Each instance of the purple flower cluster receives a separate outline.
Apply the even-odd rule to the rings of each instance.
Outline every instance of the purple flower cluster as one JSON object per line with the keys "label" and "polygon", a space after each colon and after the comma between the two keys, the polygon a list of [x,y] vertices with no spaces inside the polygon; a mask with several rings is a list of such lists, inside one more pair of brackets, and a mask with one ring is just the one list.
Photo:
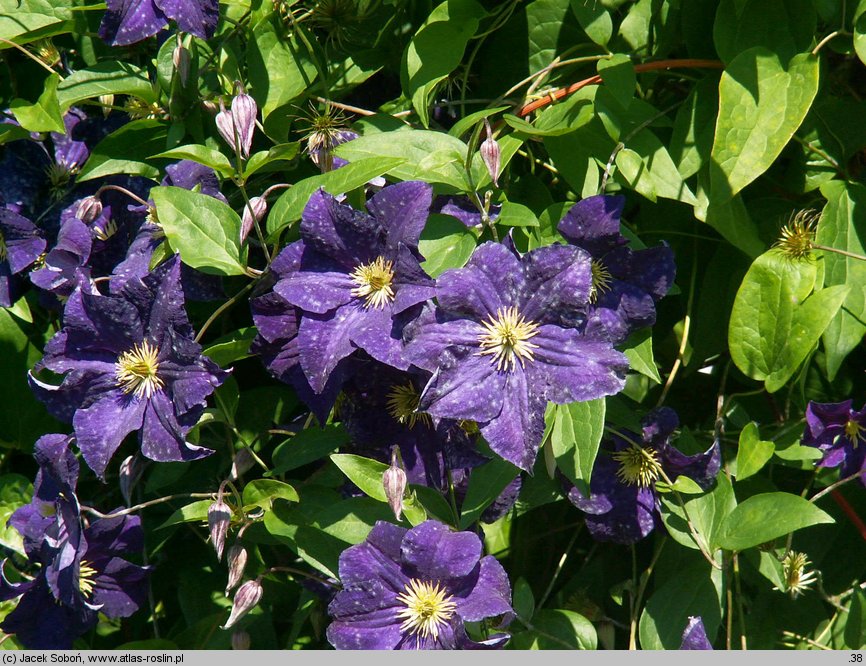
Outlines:
{"label": "purple flower cluster", "polygon": [[860,482],[866,485],[866,423],[866,408],[854,411],[852,399],[838,403],[825,403],[809,402],[806,411],[806,426],[802,441],[803,445],[816,447],[824,454],[820,462],[820,467],[839,467],[842,479],[861,473]]}

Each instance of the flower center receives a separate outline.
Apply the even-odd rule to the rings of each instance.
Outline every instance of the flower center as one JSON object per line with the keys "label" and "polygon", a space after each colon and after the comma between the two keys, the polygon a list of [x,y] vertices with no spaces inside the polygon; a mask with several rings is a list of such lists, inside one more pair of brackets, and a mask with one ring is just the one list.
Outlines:
{"label": "flower center", "polygon": [[600,260],[594,259],[591,262],[591,273],[592,281],[590,291],[590,302],[595,303],[600,296],[610,290],[612,280],[612,276],[606,266]]}
{"label": "flower center", "polygon": [[380,256],[370,263],[358,266],[350,275],[357,286],[351,292],[352,296],[366,298],[365,307],[383,308],[387,303],[394,301],[394,293],[391,285],[394,277],[393,262],[387,261]]}
{"label": "flower center", "polygon": [[805,571],[810,562],[804,553],[793,551],[788,551],[782,561],[782,565],[783,573],[787,590],[794,599],[809,588],[808,587],[816,580],[816,571]]}
{"label": "flower center", "polygon": [[7,247],[4,236],[0,231],[0,261],[4,261],[7,259],[8,253]]}
{"label": "flower center", "polygon": [[864,427],[856,421],[850,420],[845,424],[844,431],[845,435],[854,448],[857,446],[860,440],[864,438],[863,431]]}
{"label": "flower center", "polygon": [[91,230],[92,234],[96,239],[104,242],[117,233],[118,229],[117,223],[112,218],[102,225],[96,223]]}
{"label": "flower center", "polygon": [[85,598],[90,599],[96,583],[95,579],[97,572],[86,560],[81,560],[79,567],[79,589],[81,593]]}
{"label": "flower center", "polygon": [[792,216],[788,224],[782,227],[779,238],[774,244],[789,260],[803,260],[811,257],[819,214],[812,210],[801,210]]}
{"label": "flower center", "polygon": [[481,323],[487,331],[478,338],[482,350],[479,355],[492,355],[498,371],[507,370],[513,370],[516,358],[523,366],[526,360],[533,361],[534,350],[539,346],[527,341],[538,334],[538,324],[526,320],[518,311],[517,307],[499,308],[495,317],[491,316],[489,321]]}
{"label": "flower center", "polygon": [[456,608],[456,603],[451,601],[452,597],[437,583],[422,582],[413,578],[405,587],[405,591],[397,596],[397,600],[406,605],[406,608],[397,613],[397,617],[404,620],[400,630],[420,634],[423,638],[432,637],[435,641],[441,628],[450,619]]}
{"label": "flower center", "polygon": [[140,345],[136,344],[133,349],[122,354],[115,365],[115,373],[118,386],[127,394],[132,393],[139,398],[143,397],[148,399],[164,386],[164,381],[156,375],[159,368],[158,357],[159,349],[145,340]]}
{"label": "flower center", "polygon": [[420,396],[413,384],[410,382],[405,385],[395,385],[387,395],[387,411],[400,424],[407,425],[411,430],[419,420],[426,425],[430,425],[430,416],[425,413],[421,413],[417,411],[420,400]]}
{"label": "flower center", "polygon": [[617,477],[624,483],[628,485],[637,485],[641,487],[648,487],[659,478],[662,469],[656,452],[651,448],[642,448],[638,446],[632,445],[625,449],[612,454],[612,458],[621,464],[616,473]]}
{"label": "flower center", "polygon": [[75,170],[69,165],[53,162],[46,168],[46,175],[49,182],[49,189],[52,197],[56,199],[61,198],[64,193]]}

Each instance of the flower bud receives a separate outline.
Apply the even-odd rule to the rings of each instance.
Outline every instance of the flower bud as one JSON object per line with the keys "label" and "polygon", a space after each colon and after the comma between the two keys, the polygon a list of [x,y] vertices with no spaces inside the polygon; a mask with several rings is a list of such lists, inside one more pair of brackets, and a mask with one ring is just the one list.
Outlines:
{"label": "flower bud", "polygon": [[397,447],[394,447],[392,454],[391,465],[383,474],[383,485],[385,494],[389,505],[394,513],[396,519],[400,521],[403,508],[403,498],[407,483],[407,477],[403,469],[398,465],[397,454]]}
{"label": "flower bud", "polygon": [[231,109],[231,113],[234,124],[238,134],[241,153],[244,158],[248,157],[250,152],[258,110],[255,100],[250,96],[243,92],[236,96],[232,102]]}
{"label": "flower bud", "polygon": [[185,87],[188,79],[190,68],[191,59],[189,50],[185,48],[182,44],[178,43],[172,53],[172,60],[174,67],[178,74],[182,86]]}
{"label": "flower bud", "polygon": [[243,584],[237,591],[234,598],[230,616],[225,624],[220,628],[228,629],[235,624],[253,608],[257,605],[261,598],[263,590],[261,584],[258,580],[250,580]]}
{"label": "flower bud", "polygon": [[232,116],[230,112],[226,110],[221,98],[219,104],[220,111],[216,115],[215,120],[219,133],[229,146],[235,148],[235,139],[234,124]]}
{"label": "flower bud", "polygon": [[108,118],[112,110],[111,108],[115,103],[115,97],[113,93],[108,93],[98,96],[98,101],[102,106],[102,113],[104,118]]}
{"label": "flower bud", "polygon": [[89,224],[96,220],[102,214],[103,208],[101,200],[94,195],[90,195],[81,199],[77,208],[75,217],[84,222]]}
{"label": "flower bud", "polygon": [[227,560],[229,568],[227,585],[225,591],[225,595],[228,596],[230,591],[236,587],[241,581],[248,558],[247,549],[239,542],[235,542],[229,550],[227,554]]}
{"label": "flower bud", "polygon": [[141,476],[143,471],[143,466],[138,456],[129,456],[121,463],[119,471],[119,484],[121,492],[127,505],[131,504],[131,493]]}
{"label": "flower bud", "polygon": [[491,127],[487,119],[485,119],[486,138],[480,147],[481,156],[495,186],[498,187],[498,177],[500,166],[500,162],[501,150],[499,145],[493,137]]}
{"label": "flower bud", "polygon": [[208,523],[211,540],[216,552],[218,560],[221,560],[226,538],[231,520],[232,514],[228,505],[220,497],[208,508]]}
{"label": "flower bud", "polygon": [[231,640],[232,650],[249,650],[251,643],[250,634],[244,630],[239,630],[232,633]]}
{"label": "flower bud", "polygon": [[250,207],[255,215],[255,221],[260,223],[268,209],[267,200],[263,197],[252,197],[250,200],[250,205],[244,207],[242,217],[242,223],[240,233],[240,237],[241,243],[243,243],[253,227],[254,221],[253,216],[250,212]]}

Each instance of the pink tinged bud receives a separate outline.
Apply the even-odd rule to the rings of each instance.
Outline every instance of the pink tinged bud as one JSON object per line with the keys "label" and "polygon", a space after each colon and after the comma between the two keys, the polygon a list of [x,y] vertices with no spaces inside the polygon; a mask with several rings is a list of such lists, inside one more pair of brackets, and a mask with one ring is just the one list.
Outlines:
{"label": "pink tinged bud", "polygon": [[103,206],[99,198],[94,195],[90,195],[82,199],[79,204],[75,214],[76,218],[88,224],[99,218],[103,210]]}
{"label": "pink tinged bud", "polygon": [[238,133],[241,153],[244,158],[249,156],[254,133],[258,109],[255,100],[249,95],[245,93],[240,93],[233,99],[231,107],[231,115],[236,129]]}
{"label": "pink tinged bud", "polygon": [[232,517],[231,510],[227,505],[220,497],[208,508],[208,523],[211,540],[216,552],[218,560],[221,560],[226,538]]}
{"label": "pink tinged bud", "polygon": [[227,554],[227,559],[229,568],[227,585],[225,591],[225,595],[228,596],[230,591],[236,587],[241,582],[248,557],[248,553],[244,546],[237,541],[229,550]]}
{"label": "pink tinged bud", "polygon": [[181,85],[185,87],[188,79],[190,68],[190,51],[180,44],[179,43],[175,48],[172,55],[173,64],[180,78]]}
{"label": "pink tinged bud", "polygon": [[262,596],[263,588],[258,580],[250,580],[243,584],[237,591],[234,598],[230,616],[225,624],[220,628],[228,629],[233,626],[253,608],[258,604]]}
{"label": "pink tinged bud", "polygon": [[242,218],[242,222],[240,234],[240,241],[243,243],[253,227],[254,221],[253,216],[250,212],[250,207],[255,215],[255,221],[260,223],[268,209],[267,200],[263,197],[254,197],[250,199],[250,205],[244,207]]}
{"label": "pink tinged bud", "polygon": [[385,494],[389,505],[394,513],[396,519],[400,521],[403,508],[403,499],[407,483],[407,477],[404,471],[397,465],[396,453],[392,455],[391,465],[383,474],[383,485]]}
{"label": "pink tinged bud", "polygon": [[219,104],[220,109],[215,118],[217,128],[220,134],[230,147],[235,148],[234,124],[231,112],[226,110],[221,98]]}
{"label": "pink tinged bud", "polygon": [[501,150],[499,145],[493,137],[491,128],[489,122],[485,118],[486,137],[485,141],[481,144],[480,149],[481,156],[495,186],[498,187],[498,178],[500,166],[501,154]]}
{"label": "pink tinged bud", "polygon": [[251,643],[251,641],[249,633],[243,630],[234,631],[231,637],[232,650],[249,650]]}

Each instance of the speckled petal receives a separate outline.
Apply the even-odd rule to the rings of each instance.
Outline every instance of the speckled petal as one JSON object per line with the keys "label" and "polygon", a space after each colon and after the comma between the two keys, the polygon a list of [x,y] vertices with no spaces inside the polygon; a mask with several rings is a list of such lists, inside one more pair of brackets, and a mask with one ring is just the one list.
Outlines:
{"label": "speckled petal", "polygon": [[218,0],[154,0],[167,17],[176,21],[180,30],[190,33],[202,39],[209,39],[214,36],[219,16]]}
{"label": "speckled petal", "polygon": [[311,314],[303,317],[298,334],[298,347],[301,366],[313,390],[318,393],[322,392],[331,373],[340,361],[354,352],[356,348],[351,342],[351,334],[357,327],[362,326],[365,313],[363,309],[350,304],[337,309],[333,314],[321,315]]}
{"label": "speckled petal", "polygon": [[374,581],[378,582],[396,594],[403,591],[408,580],[407,576],[400,570],[401,544],[407,530],[383,521],[378,521],[364,542],[346,549],[341,554],[339,560],[340,580],[344,587],[350,587]]}
{"label": "speckled petal", "polygon": [[457,613],[466,621],[477,621],[502,615],[509,616],[513,613],[511,605],[511,589],[507,575],[501,564],[494,557],[486,556],[481,559],[478,578],[471,592],[468,596],[457,601]]}
{"label": "speckled petal", "polygon": [[178,423],[174,413],[173,405],[163,391],[157,391],[148,401],[144,412],[142,429],[140,434],[142,454],[149,459],[161,462],[183,461],[196,460],[212,454],[213,450],[191,444],[185,440],[186,429],[181,427]]}
{"label": "speckled petal", "polygon": [[523,257],[522,265],[528,287],[529,298],[519,311],[528,319],[540,324],[551,322],[556,323],[569,320],[575,321],[588,305],[592,282],[591,267],[591,258],[587,252],[576,247],[560,245],[552,245],[532,250]]}
{"label": "speckled petal", "polygon": [[313,249],[331,258],[350,270],[362,263],[367,263],[375,259],[378,255],[382,246],[384,231],[379,223],[373,217],[338,202],[336,198],[320,189],[311,196],[303,212],[300,230],[303,241]]}
{"label": "speckled petal", "polygon": [[436,295],[439,306],[450,315],[465,316],[481,321],[494,317],[499,310],[511,305],[494,286],[485,272],[475,266],[468,266],[462,269],[453,269],[444,272],[436,281]]}
{"label": "speckled petal", "polygon": [[559,223],[557,228],[568,241],[585,249],[594,257],[598,257],[628,241],[620,235],[620,219],[625,203],[625,198],[621,196],[598,195],[585,198],[577,203],[570,209]]}
{"label": "speckled petal", "polygon": [[104,478],[106,468],[112,456],[128,433],[141,428],[143,422],[146,402],[123,394],[119,388],[106,393],[98,400],[85,409],[76,410],[73,420],[76,436],[76,442],[85,460],[90,467],[100,478]]}
{"label": "speckled petal", "polygon": [[478,536],[471,532],[454,532],[438,521],[428,520],[408,531],[402,542],[401,548],[402,560],[409,568],[410,575],[416,576],[424,580],[445,580],[467,576],[473,571],[482,555],[482,544]]}
{"label": "speckled petal", "polygon": [[497,417],[503,409],[503,398],[507,374],[502,372],[497,372],[496,367],[489,356],[481,356],[473,352],[464,352],[452,353],[452,348],[448,348],[439,357],[439,368],[430,379],[421,396],[419,409],[439,417],[488,421]]}
{"label": "speckled petal", "polygon": [[604,258],[604,264],[613,277],[633,285],[652,296],[654,300],[658,301],[667,294],[674,282],[676,270],[673,252],[669,246],[663,244],[658,246],[639,250],[632,250],[627,247],[619,248],[607,254]]}
{"label": "speckled petal", "polygon": [[401,370],[408,370],[409,362],[403,357],[402,328],[399,323],[393,319],[391,308],[387,306],[383,308],[365,308],[363,317],[358,318],[355,327],[350,330],[350,338],[352,343],[365,351],[376,360]]}
{"label": "speckled petal", "polygon": [[169,23],[165,15],[152,0],[107,0],[107,9],[99,28],[99,37],[113,46],[122,46],[135,43],[155,34]]}
{"label": "speckled petal", "polygon": [[432,201],[432,185],[419,181],[409,181],[390,185],[372,197],[367,204],[367,209],[382,225],[386,232],[386,245],[394,251],[401,243],[413,248],[417,248],[420,235],[425,225]]}
{"label": "speckled petal", "polygon": [[352,290],[358,287],[347,270],[331,259],[313,250],[308,249],[304,253],[300,270],[292,273],[274,285],[274,291],[285,300],[307,312],[322,314],[329,312],[353,300]]}
{"label": "speckled petal", "polygon": [[707,636],[701,616],[689,616],[687,624],[682,636],[680,650],[712,650],[713,648]]}

